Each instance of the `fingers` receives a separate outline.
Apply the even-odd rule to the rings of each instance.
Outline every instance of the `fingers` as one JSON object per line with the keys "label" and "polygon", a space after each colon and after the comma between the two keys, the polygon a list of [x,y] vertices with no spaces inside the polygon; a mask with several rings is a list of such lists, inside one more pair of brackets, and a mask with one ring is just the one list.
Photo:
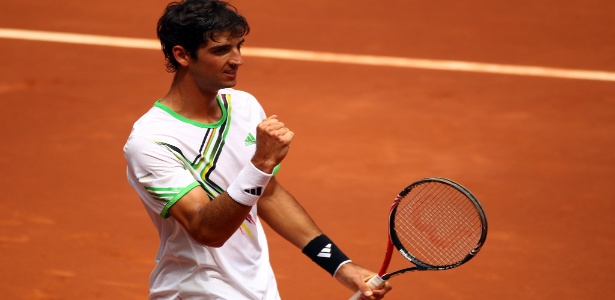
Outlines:
{"label": "fingers", "polygon": [[256,151],[253,157],[252,162],[256,167],[263,171],[268,173],[286,157],[290,146],[291,141],[295,134],[282,122],[278,120],[277,115],[272,115],[261,122],[256,129]]}
{"label": "fingers", "polygon": [[392,288],[391,284],[387,281],[385,281],[381,286],[373,288],[374,289],[371,288],[367,285],[360,285],[359,288],[361,291],[361,297],[358,299],[371,300],[383,299],[385,296]]}
{"label": "fingers", "polygon": [[376,289],[372,290],[372,294],[370,298],[365,298],[368,299],[383,299],[388,292],[392,289],[392,285],[387,281],[385,281],[383,285],[380,287]]}
{"label": "fingers", "polygon": [[[383,299],[385,296],[392,288],[391,284],[387,281],[385,281],[375,273],[359,266],[351,262],[341,266],[335,275],[335,278],[346,287],[353,291],[361,291],[358,295],[358,299],[367,300]],[[369,287],[373,285],[373,289]]]}
{"label": "fingers", "polygon": [[361,292],[361,296],[362,295],[360,299],[374,299],[370,297],[374,294],[373,293],[372,291],[369,287],[365,286],[361,286],[360,288]]}
{"label": "fingers", "polygon": [[264,120],[259,126],[263,131],[267,133],[271,136],[279,137],[283,137],[285,141],[289,142],[294,136],[294,132],[293,132],[282,122],[277,119],[277,115],[272,115]]}

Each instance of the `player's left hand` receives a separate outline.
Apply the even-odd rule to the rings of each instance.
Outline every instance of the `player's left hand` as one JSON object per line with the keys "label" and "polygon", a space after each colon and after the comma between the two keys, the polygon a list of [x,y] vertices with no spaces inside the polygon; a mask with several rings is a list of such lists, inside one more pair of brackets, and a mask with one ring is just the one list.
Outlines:
{"label": "player's left hand", "polygon": [[387,293],[392,289],[392,285],[387,280],[382,287],[372,290],[366,283],[370,278],[376,275],[376,273],[363,268],[351,262],[341,266],[335,275],[335,278],[343,285],[355,293],[359,289],[362,295],[358,299],[368,299],[370,300],[383,299],[386,293]]}

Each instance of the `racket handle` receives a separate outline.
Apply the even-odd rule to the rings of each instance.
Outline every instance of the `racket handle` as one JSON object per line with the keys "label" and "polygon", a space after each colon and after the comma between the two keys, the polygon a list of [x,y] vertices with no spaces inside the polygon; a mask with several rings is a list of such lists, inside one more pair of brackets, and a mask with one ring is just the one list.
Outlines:
{"label": "racket handle", "polygon": [[[385,281],[383,278],[377,275],[373,277],[368,281],[367,280],[367,284],[372,290],[377,288],[383,285]],[[354,300],[358,299],[361,295],[361,291],[360,290],[356,292],[349,300]]]}

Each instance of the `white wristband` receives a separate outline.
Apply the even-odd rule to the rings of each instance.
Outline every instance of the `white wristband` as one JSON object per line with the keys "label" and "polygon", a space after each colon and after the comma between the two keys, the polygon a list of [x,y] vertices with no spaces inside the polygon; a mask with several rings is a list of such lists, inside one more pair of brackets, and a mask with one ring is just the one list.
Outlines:
{"label": "white wristband", "polygon": [[236,178],[227,189],[227,192],[232,199],[241,204],[248,206],[252,206],[256,204],[272,176],[272,174],[265,173],[258,169],[250,162],[240,172]]}

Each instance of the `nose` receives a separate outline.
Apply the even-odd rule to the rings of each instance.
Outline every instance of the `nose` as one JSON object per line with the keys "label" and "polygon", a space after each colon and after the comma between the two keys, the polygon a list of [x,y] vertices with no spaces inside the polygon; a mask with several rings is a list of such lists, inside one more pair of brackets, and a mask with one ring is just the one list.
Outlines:
{"label": "nose", "polygon": [[235,49],[231,58],[229,61],[229,64],[235,67],[239,67],[239,66],[243,65],[243,58],[239,49]]}

